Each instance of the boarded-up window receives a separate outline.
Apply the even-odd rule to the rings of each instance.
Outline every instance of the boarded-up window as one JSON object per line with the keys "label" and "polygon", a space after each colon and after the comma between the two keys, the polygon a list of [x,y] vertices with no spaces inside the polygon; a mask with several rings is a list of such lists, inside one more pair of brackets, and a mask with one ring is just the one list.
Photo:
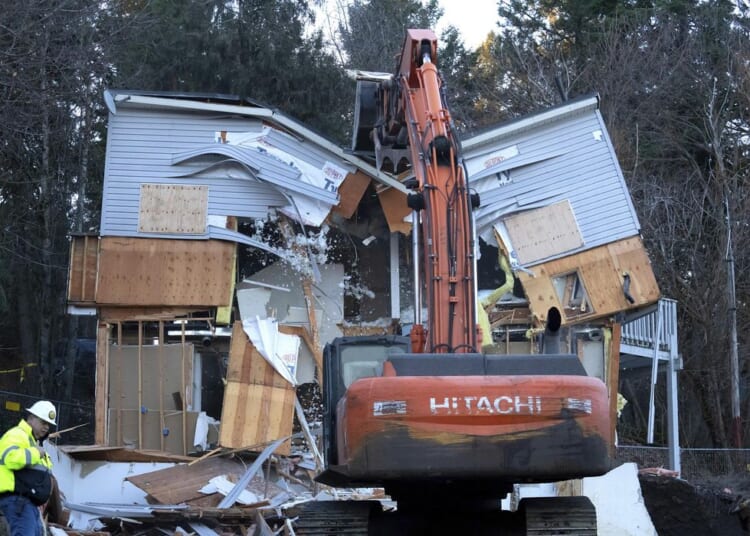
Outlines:
{"label": "boarded-up window", "polygon": [[208,199],[208,186],[194,185],[149,184],[142,184],[140,194],[139,232],[150,233],[193,234],[204,234],[206,230]]}
{"label": "boarded-up window", "polygon": [[579,248],[584,244],[570,204],[565,200],[540,209],[530,210],[507,218],[504,222],[511,240],[512,245],[522,265],[548,258]]}

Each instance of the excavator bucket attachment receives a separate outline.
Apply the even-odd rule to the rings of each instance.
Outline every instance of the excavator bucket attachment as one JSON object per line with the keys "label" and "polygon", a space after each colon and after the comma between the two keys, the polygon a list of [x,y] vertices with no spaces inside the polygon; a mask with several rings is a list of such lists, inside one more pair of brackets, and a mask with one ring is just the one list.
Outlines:
{"label": "excavator bucket attachment", "polygon": [[375,152],[375,145],[373,137],[373,131],[376,125],[378,118],[378,93],[379,83],[374,81],[364,80],[357,81],[352,144],[352,151],[356,154],[362,156],[374,156]]}

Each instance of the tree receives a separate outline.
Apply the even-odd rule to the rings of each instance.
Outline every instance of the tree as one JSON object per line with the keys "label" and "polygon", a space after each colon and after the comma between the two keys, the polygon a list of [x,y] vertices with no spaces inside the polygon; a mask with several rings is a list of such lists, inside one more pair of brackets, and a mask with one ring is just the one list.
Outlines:
{"label": "tree", "polygon": [[419,0],[354,0],[347,8],[347,16],[339,27],[340,38],[347,58],[346,63],[347,68],[388,73],[393,73],[404,42],[407,28],[433,28],[442,15],[442,11],[438,6],[437,0],[428,0],[425,6]]}
{"label": "tree", "polygon": [[63,370],[66,354],[63,342],[69,340],[68,323],[64,311],[67,277],[68,238],[71,231],[85,229],[96,217],[90,202],[96,190],[90,185],[99,181],[98,151],[101,140],[101,119],[98,93],[109,69],[101,54],[101,13],[97,3],[70,0],[52,5],[45,2],[12,3],[5,6],[4,23],[0,28],[0,48],[3,52],[0,64],[0,116],[3,132],[0,142],[0,160],[4,163],[0,175],[0,212],[3,218],[0,240],[4,248],[2,272],[4,304],[9,314],[1,315],[3,359],[38,366],[40,382],[28,388],[52,397],[64,397],[64,385],[53,372]]}
{"label": "tree", "polygon": [[[729,395],[726,256],[728,236],[723,199],[728,198],[735,221],[732,232],[738,274],[748,260],[747,211],[747,129],[746,66],[748,36],[745,21],[734,16],[729,2],[561,2],[505,1],[499,10],[509,23],[487,55],[489,60],[508,67],[501,82],[481,88],[489,102],[502,102],[496,95],[504,94],[508,112],[526,111],[524,101],[542,102],[558,92],[561,99],[597,90],[602,97],[602,110],[632,194],[662,293],[679,301],[680,344],[686,368],[681,375],[683,400],[696,399],[698,411],[680,415],[696,435],[682,438],[689,445],[702,440],[707,429],[712,445],[728,445]],[[747,286],[740,280],[737,287],[739,326],[747,325]],[[740,328],[740,347],[747,340]],[[741,361],[746,369],[747,354],[743,351]]]}
{"label": "tree", "polygon": [[113,49],[113,57],[118,69],[117,83],[130,89],[223,94],[235,95],[274,107],[340,140],[344,139],[348,127],[343,110],[350,108],[353,101],[353,89],[331,53],[326,50],[320,31],[306,33],[315,18],[307,2],[298,0],[242,0],[236,3],[214,2],[210,1],[177,3],[167,0],[121,4],[117,15],[124,29],[122,44]]}

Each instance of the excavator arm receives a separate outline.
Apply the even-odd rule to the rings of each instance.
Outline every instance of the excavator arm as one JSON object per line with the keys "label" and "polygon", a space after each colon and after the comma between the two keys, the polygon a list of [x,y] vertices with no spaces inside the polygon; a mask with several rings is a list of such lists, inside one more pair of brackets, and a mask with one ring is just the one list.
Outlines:
{"label": "excavator arm", "polygon": [[[436,66],[437,54],[437,39],[431,30],[408,30],[395,76],[389,81],[379,84],[365,83],[358,88],[358,103],[379,104],[377,116],[370,134],[377,161],[382,162],[388,155],[392,160],[400,148],[407,154],[413,177],[410,182],[413,192],[408,199],[409,207],[418,213],[419,227],[414,229],[422,258],[417,263],[421,266],[424,283],[415,293],[418,298],[424,288],[427,316],[427,326],[418,323],[411,329],[412,352],[455,353],[476,352],[479,346],[476,309],[475,266],[473,227],[470,209],[478,207],[478,196],[470,194],[460,154],[460,148],[442,90],[442,82]],[[363,92],[377,93],[375,98],[362,97]],[[358,110],[357,118],[368,115]],[[422,308],[418,300],[414,307]]]}

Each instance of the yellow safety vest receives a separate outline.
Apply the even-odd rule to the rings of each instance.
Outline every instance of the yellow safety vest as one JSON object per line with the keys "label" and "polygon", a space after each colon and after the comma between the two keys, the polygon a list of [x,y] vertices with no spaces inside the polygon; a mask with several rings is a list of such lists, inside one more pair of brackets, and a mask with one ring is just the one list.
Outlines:
{"label": "yellow safety vest", "polygon": [[39,465],[43,466],[49,471],[52,467],[52,463],[48,455],[42,457],[36,447],[37,442],[33,435],[31,427],[25,420],[21,420],[18,425],[8,430],[0,439],[0,493],[15,491],[15,482],[14,471]]}

